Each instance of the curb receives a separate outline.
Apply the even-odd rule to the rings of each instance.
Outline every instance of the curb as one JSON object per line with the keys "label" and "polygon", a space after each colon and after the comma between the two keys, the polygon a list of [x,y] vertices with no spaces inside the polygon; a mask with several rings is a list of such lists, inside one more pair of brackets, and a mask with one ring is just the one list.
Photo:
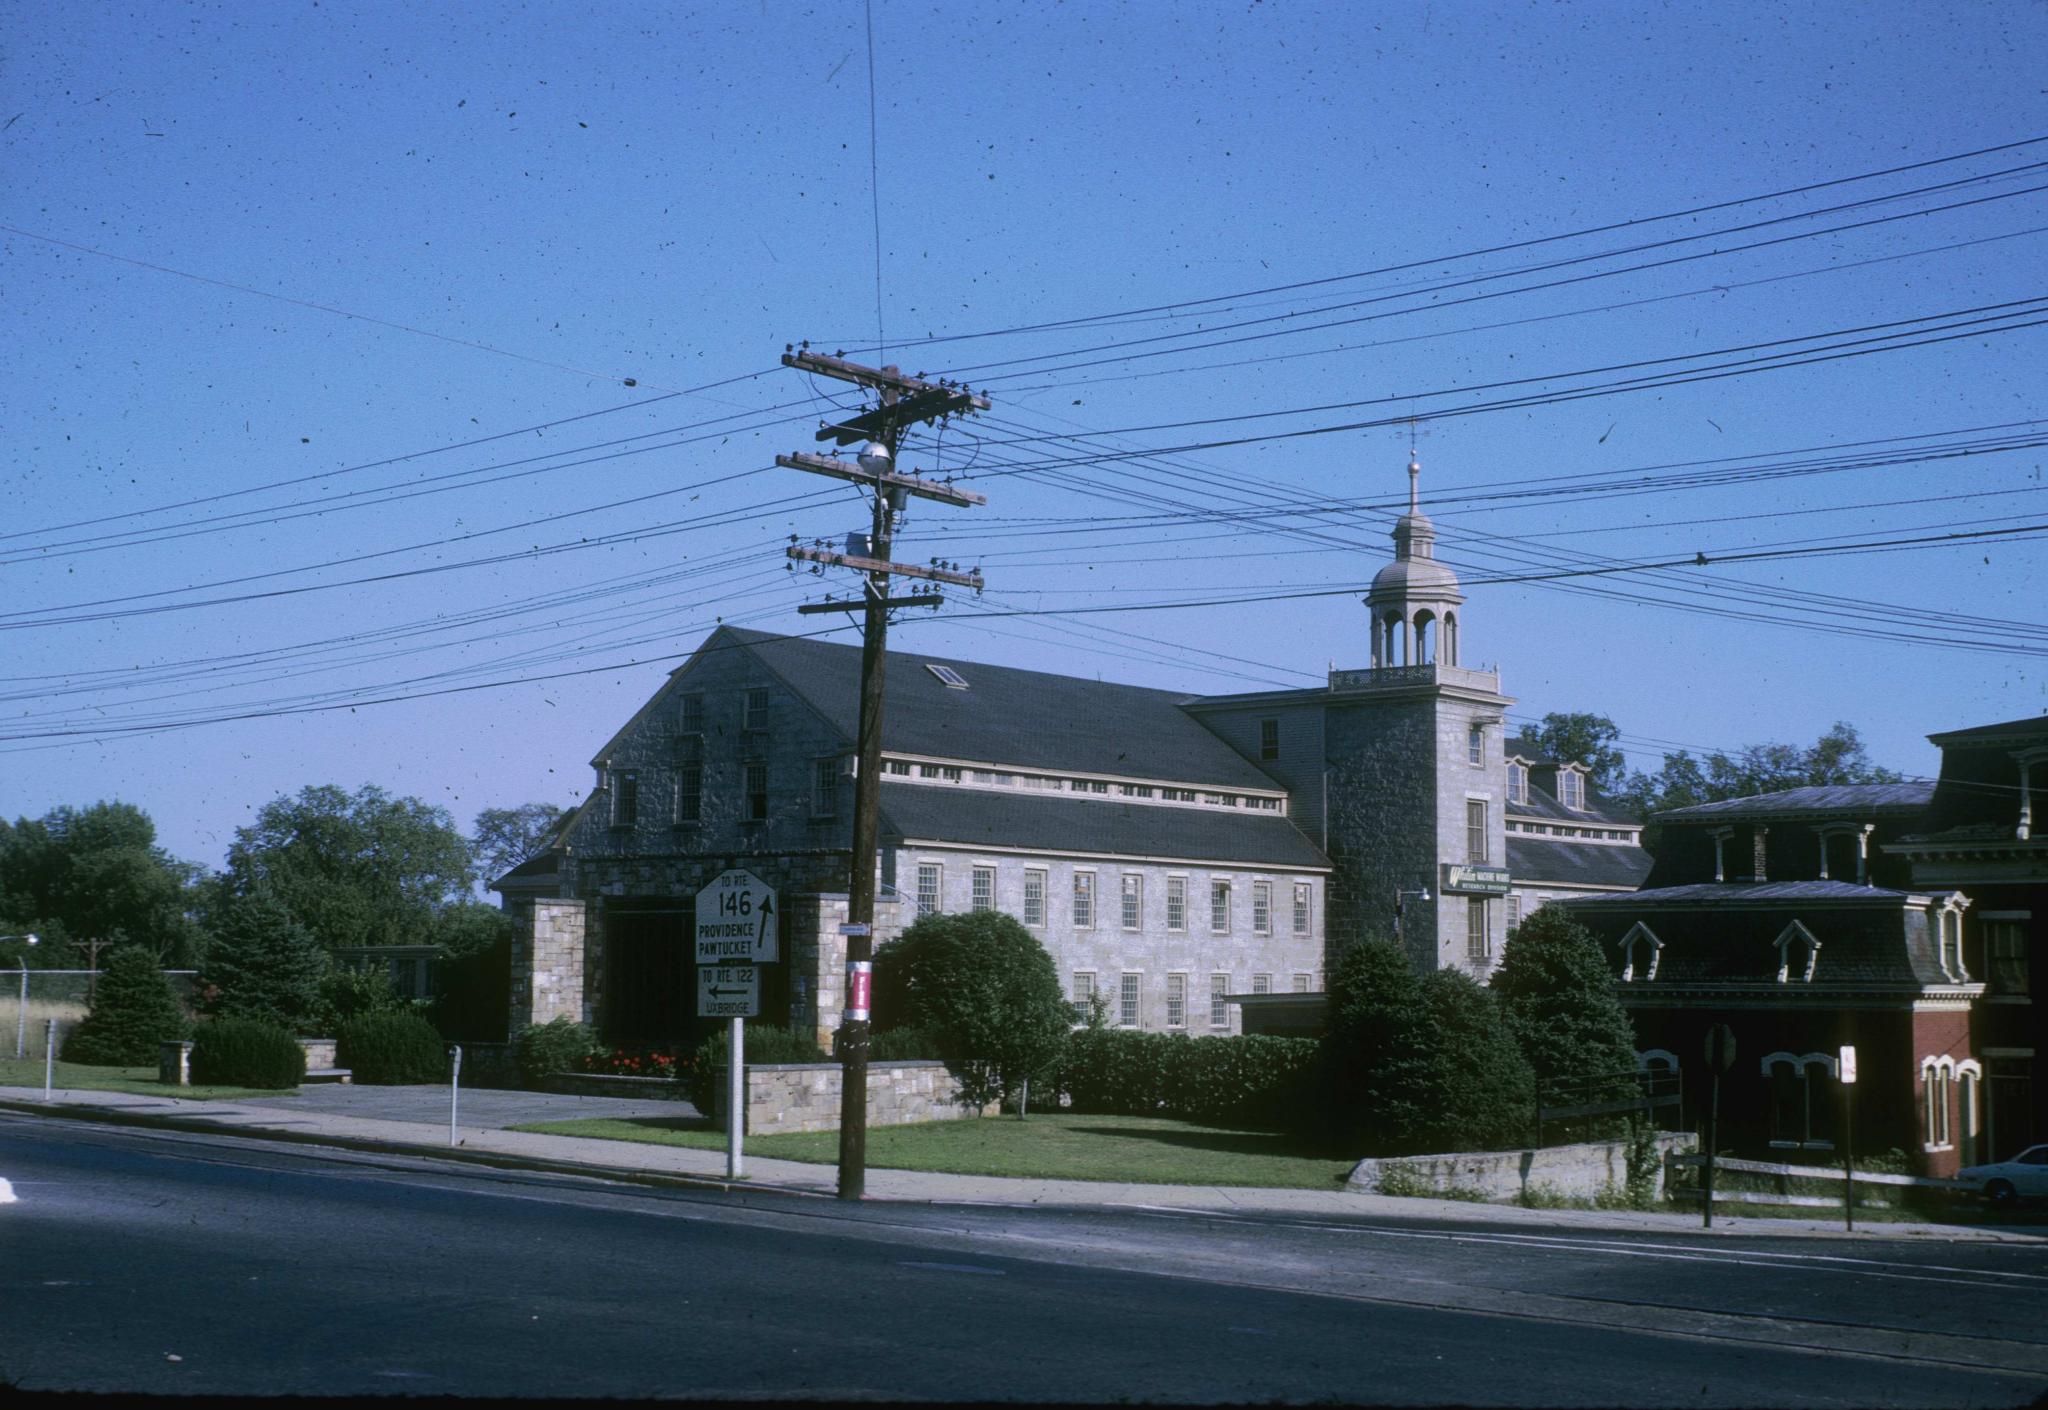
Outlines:
{"label": "curb", "polygon": [[713,1190],[726,1193],[766,1193],[801,1199],[833,1199],[825,1193],[776,1184],[556,1160],[505,1153],[331,1134],[304,1133],[263,1126],[242,1127],[225,1125],[203,1118],[131,1112],[82,1104],[30,1102],[0,1097],[0,1111],[117,1126],[148,1128],[349,1150],[357,1153],[399,1155],[441,1159],[501,1169],[588,1176],[657,1187]]}

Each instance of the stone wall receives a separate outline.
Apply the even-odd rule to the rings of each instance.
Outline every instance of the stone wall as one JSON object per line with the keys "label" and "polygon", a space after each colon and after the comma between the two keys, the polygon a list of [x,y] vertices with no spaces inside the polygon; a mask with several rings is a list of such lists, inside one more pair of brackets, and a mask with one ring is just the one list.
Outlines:
{"label": "stone wall", "polygon": [[[1525,1190],[1575,1199],[1590,1199],[1608,1191],[1627,1187],[1627,1143],[1619,1141],[1580,1144],[1532,1150],[1438,1154],[1360,1160],[1349,1177],[1346,1188],[1363,1193],[1380,1193],[1383,1178],[1396,1185],[1410,1183],[1444,1194],[1453,1190],[1478,1192],[1491,1202],[1514,1202]],[[1663,1198],[1667,1156],[1695,1149],[1698,1139],[1690,1133],[1661,1133],[1655,1138],[1658,1158],[1657,1198]]]}
{"label": "stone wall", "polygon": [[[843,1071],[838,1063],[750,1065],[746,1068],[747,1103],[745,1131],[752,1135],[838,1130]],[[933,1061],[871,1062],[868,1071],[868,1124],[873,1127],[958,1119],[975,1115],[995,1115],[995,1103],[979,1112],[960,1103],[960,1083],[942,1063]],[[724,1091],[716,1093],[714,1118],[723,1121]]]}
{"label": "stone wall", "polygon": [[591,1015],[591,1000],[586,991],[586,911],[582,901],[566,899],[542,899],[520,908],[521,925],[511,941],[511,1008],[508,1033],[515,1035],[529,1024],[544,1024],[562,1016],[587,1023]]}

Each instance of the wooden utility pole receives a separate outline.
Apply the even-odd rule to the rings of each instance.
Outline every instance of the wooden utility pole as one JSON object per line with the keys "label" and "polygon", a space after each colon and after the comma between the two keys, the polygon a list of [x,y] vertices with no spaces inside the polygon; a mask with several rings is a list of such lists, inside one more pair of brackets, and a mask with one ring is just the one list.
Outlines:
{"label": "wooden utility pole", "polygon": [[939,482],[895,472],[902,430],[907,426],[963,412],[989,409],[987,400],[965,389],[903,376],[896,367],[871,368],[803,350],[784,353],[784,365],[877,390],[881,404],[844,422],[822,425],[816,439],[843,445],[864,443],[858,462],[802,453],[777,457],[777,465],[861,483],[872,489],[872,526],[865,545],[849,543],[845,552],[794,545],[787,550],[790,559],[850,568],[862,573],[862,601],[804,604],[802,612],[863,611],[862,663],[848,921],[842,928],[847,946],[844,1008],[837,1044],[842,1073],[838,1197],[852,1201],[864,1197],[866,1154],[866,1092],[869,1049],[874,907],[876,894],[886,638],[889,609],[906,605],[934,605],[942,599],[933,591],[891,599],[888,585],[893,574],[981,589],[981,574],[952,566],[897,564],[891,557],[896,518],[908,496],[966,507],[986,504],[985,497]]}

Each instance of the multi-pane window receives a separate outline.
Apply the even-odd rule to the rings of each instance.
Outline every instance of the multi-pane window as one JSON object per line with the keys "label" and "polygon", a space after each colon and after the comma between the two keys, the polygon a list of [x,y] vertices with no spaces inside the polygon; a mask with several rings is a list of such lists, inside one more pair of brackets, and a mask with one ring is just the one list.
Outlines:
{"label": "multi-pane window", "polygon": [[1279,724],[1278,719],[1263,719],[1259,721],[1260,737],[1260,759],[1267,761],[1276,760],[1280,757]]}
{"label": "multi-pane window", "polygon": [[1293,977],[1293,991],[1297,993],[1306,993],[1311,992],[1312,976],[1306,973],[1295,973]]}
{"label": "multi-pane window", "polygon": [[1480,799],[1468,799],[1466,804],[1467,848],[1468,862],[1485,863],[1488,859],[1487,801]]}
{"label": "multi-pane window", "polygon": [[1558,775],[1560,791],[1560,800],[1564,806],[1575,811],[1584,808],[1583,778],[1575,769],[1561,769]]}
{"label": "multi-pane window", "polygon": [[1210,1027],[1218,1029],[1227,1029],[1229,1025],[1229,1006],[1225,997],[1230,990],[1230,976],[1226,974],[1212,974],[1210,985]]}
{"label": "multi-pane window", "polygon": [[1469,897],[1466,902],[1467,922],[1467,959],[1473,961],[1486,961],[1490,955],[1487,900],[1483,897]]}
{"label": "multi-pane window", "polygon": [[1126,972],[1120,975],[1119,1008],[1119,1025],[1129,1027],[1136,1027],[1139,1021],[1140,986],[1142,976],[1137,973]]}
{"label": "multi-pane window", "polygon": [[750,730],[767,729],[770,695],[768,688],[751,688],[744,693],[743,728]]}
{"label": "multi-pane window", "polygon": [[1946,1068],[1932,1068],[1924,1071],[1927,1144],[1936,1147],[1947,1147],[1951,1145],[1950,1106],[1951,1075]]}
{"label": "multi-pane window", "polygon": [[1522,915],[1522,898],[1518,895],[1510,894],[1505,899],[1506,929],[1510,933],[1519,925]]}
{"label": "multi-pane window", "polygon": [[700,763],[687,763],[679,766],[676,776],[676,819],[679,824],[693,824],[701,821],[703,769]]}
{"label": "multi-pane window", "polygon": [[1086,871],[1076,871],[1074,875],[1072,914],[1073,924],[1076,929],[1089,929],[1095,926],[1095,873]]}
{"label": "multi-pane window", "polygon": [[1983,926],[1988,973],[1987,980],[1994,993],[2024,995],[2029,992],[2030,978],[2023,922],[2013,919],[1987,920]]}
{"label": "multi-pane window", "polygon": [[685,694],[681,699],[679,721],[679,731],[686,734],[701,734],[704,730],[704,699],[703,694]]}
{"label": "multi-pane window", "polygon": [[1473,725],[1468,728],[1467,754],[1469,763],[1474,766],[1482,766],[1484,761],[1484,728],[1479,725]]}
{"label": "multi-pane window", "polygon": [[1096,974],[1092,972],[1077,972],[1073,975],[1072,996],[1072,1005],[1076,1022],[1085,1022],[1091,1018],[1096,988]]}
{"label": "multi-pane window", "polygon": [[1166,882],[1166,917],[1167,929],[1174,932],[1185,931],[1187,927],[1187,879],[1183,877],[1169,877]]}
{"label": "multi-pane window", "polygon": [[1293,889],[1293,912],[1292,917],[1293,933],[1297,935],[1306,935],[1310,933],[1312,918],[1312,898],[1313,892],[1311,883],[1296,883]]}
{"label": "multi-pane window", "polygon": [[1961,953],[1961,914],[1953,909],[1945,909],[1935,914],[1938,944],[1938,961],[1944,972],[1959,980],[1965,976]]}
{"label": "multi-pane window", "polygon": [[943,866],[938,863],[924,862],[917,866],[916,897],[920,915],[935,915],[941,912],[942,900]]}
{"label": "multi-pane window", "polygon": [[1829,1136],[1833,1081],[1821,1083],[1831,1075],[1831,1064],[1823,1057],[1810,1062],[1785,1056],[1774,1056],[1765,1070],[1771,1097],[1771,1146],[1831,1149]]}
{"label": "multi-pane window", "polygon": [[1187,978],[1186,974],[1169,974],[1167,978],[1166,1001],[1166,1021],[1169,1028],[1177,1029],[1186,1027],[1186,998]]}
{"label": "multi-pane window", "polygon": [[1268,994],[1272,992],[1271,974],[1259,973],[1253,975],[1252,992],[1256,994]]}
{"label": "multi-pane window", "polygon": [[744,763],[744,774],[748,822],[764,822],[769,816],[768,766],[765,760],[755,760]]}
{"label": "multi-pane window", "polygon": [[1510,764],[1507,770],[1507,795],[1510,802],[1526,803],[1528,799],[1528,769],[1520,764]]}
{"label": "multi-pane window", "polygon": [[612,826],[623,828],[635,826],[637,822],[638,792],[638,777],[636,771],[620,770],[612,773]]}
{"label": "multi-pane window", "polygon": [[1211,883],[1211,931],[1216,934],[1228,934],[1230,930],[1231,910],[1231,883],[1226,880],[1216,880]]}
{"label": "multi-pane window", "polygon": [[1124,874],[1121,879],[1121,927],[1127,930],[1137,930],[1142,928],[1142,903],[1143,877],[1136,874]]}
{"label": "multi-pane window", "polygon": [[994,910],[995,904],[996,868],[988,866],[975,866],[971,875],[971,909],[975,911]]}
{"label": "multi-pane window", "polygon": [[832,758],[814,760],[811,814],[818,817],[834,817],[837,812],[838,788],[838,761]]}
{"label": "multi-pane window", "polygon": [[1029,869],[1024,874],[1023,924],[1032,927],[1043,927],[1046,922],[1046,908],[1048,884],[1048,873],[1041,869]]}

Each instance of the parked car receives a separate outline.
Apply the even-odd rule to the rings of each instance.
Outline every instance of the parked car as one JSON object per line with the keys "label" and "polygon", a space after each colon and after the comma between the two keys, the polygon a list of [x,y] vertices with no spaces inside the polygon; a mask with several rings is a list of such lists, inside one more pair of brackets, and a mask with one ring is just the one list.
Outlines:
{"label": "parked car", "polygon": [[1957,1178],[1976,1189],[1991,1205],[2008,1208],[2023,1198],[2048,1197],[2048,1143],[2027,1148],[2011,1159],[2003,1162],[1966,1167],[1958,1172]]}

